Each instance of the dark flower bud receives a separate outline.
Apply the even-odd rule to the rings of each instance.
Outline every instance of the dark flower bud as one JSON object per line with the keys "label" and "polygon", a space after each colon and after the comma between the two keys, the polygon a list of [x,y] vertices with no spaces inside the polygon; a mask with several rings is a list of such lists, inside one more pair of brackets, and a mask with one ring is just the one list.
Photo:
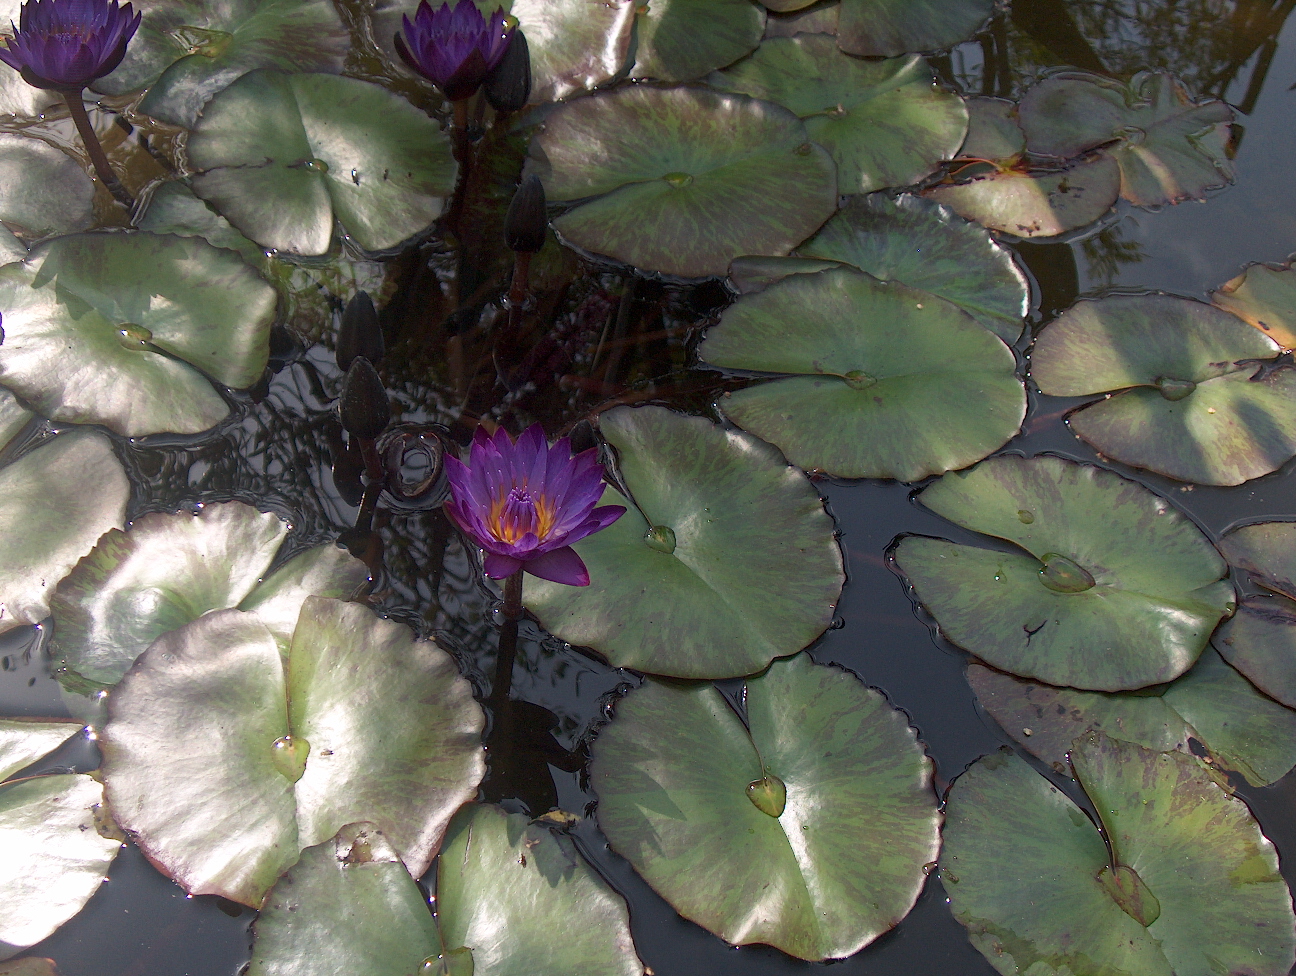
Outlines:
{"label": "dark flower bud", "polygon": [[516,252],[538,252],[543,246],[548,223],[545,192],[541,180],[533,173],[525,179],[515,193],[507,211],[504,223],[504,236],[507,247]]}
{"label": "dark flower bud", "polygon": [[353,361],[344,380],[339,407],[339,419],[344,429],[354,437],[364,440],[374,440],[387,427],[391,417],[390,405],[384,386],[370,362],[362,356],[358,356]]}
{"label": "dark flower bud", "polygon": [[501,61],[487,76],[483,89],[487,101],[499,113],[519,111],[527,104],[531,91],[531,68],[528,42],[520,29],[516,29]]}
{"label": "dark flower bud", "polygon": [[362,290],[357,292],[348,302],[344,309],[337,337],[335,353],[336,363],[342,371],[348,371],[356,357],[363,356],[372,364],[380,363],[385,355],[385,344],[376,309],[368,293]]}

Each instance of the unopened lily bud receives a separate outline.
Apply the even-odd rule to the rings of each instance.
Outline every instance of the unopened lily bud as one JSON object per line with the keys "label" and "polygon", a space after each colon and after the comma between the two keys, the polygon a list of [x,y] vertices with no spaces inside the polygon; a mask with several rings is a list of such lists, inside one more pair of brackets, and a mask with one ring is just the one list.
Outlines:
{"label": "unopened lily bud", "polygon": [[344,380],[339,407],[339,419],[344,429],[351,435],[362,440],[374,440],[388,425],[391,418],[390,405],[386,391],[372,364],[362,356],[358,356],[353,361]]}
{"label": "unopened lily bud", "polygon": [[545,192],[541,180],[533,173],[525,179],[516,192],[509,206],[504,223],[504,236],[507,246],[514,252],[537,253],[543,246],[548,223]]}
{"label": "unopened lily bud", "polygon": [[519,111],[527,104],[531,91],[531,68],[528,42],[520,29],[514,31],[508,48],[498,64],[487,77],[483,88],[487,101],[499,113]]}
{"label": "unopened lily bud", "polygon": [[337,364],[342,371],[348,371],[356,357],[363,356],[372,364],[381,362],[385,354],[385,345],[376,310],[368,293],[362,290],[357,292],[345,306],[337,338],[335,354]]}

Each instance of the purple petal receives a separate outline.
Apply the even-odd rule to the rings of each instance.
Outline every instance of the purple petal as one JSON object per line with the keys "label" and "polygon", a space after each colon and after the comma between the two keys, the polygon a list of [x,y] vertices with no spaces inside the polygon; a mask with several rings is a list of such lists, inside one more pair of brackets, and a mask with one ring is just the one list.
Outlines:
{"label": "purple petal", "polygon": [[483,565],[485,574],[492,579],[503,579],[512,575],[519,569],[524,567],[524,563],[519,559],[491,552],[486,552]]}
{"label": "purple petal", "polygon": [[525,571],[540,578],[562,584],[574,586],[587,586],[590,582],[588,570],[579,555],[568,545],[546,553],[522,564]]}

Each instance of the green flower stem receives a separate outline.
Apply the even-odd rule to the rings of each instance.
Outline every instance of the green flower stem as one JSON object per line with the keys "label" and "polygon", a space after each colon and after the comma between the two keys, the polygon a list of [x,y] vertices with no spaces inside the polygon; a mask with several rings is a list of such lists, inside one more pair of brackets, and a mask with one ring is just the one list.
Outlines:
{"label": "green flower stem", "polygon": [[99,179],[118,202],[129,208],[134,208],[134,199],[117,178],[90,121],[82,99],[82,89],[75,92],[63,92],[63,97]]}

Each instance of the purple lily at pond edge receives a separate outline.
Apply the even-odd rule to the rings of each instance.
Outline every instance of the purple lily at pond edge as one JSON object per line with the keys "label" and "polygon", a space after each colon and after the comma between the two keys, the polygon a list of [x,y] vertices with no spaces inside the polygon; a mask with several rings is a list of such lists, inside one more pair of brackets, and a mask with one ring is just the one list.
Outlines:
{"label": "purple lily at pond edge", "polygon": [[116,0],[30,0],[21,7],[19,24],[0,50],[0,60],[21,73],[23,79],[34,87],[62,92],[77,92],[115,69],[124,57],[128,43],[138,29],[142,15],[134,11],[130,2],[119,6]]}
{"label": "purple lily at pond edge", "polygon": [[572,457],[569,438],[563,437],[550,448],[540,424],[525,430],[515,442],[501,427],[492,438],[479,426],[471,446],[468,464],[447,456],[445,465],[452,497],[443,506],[449,518],[485,552],[484,573],[494,579],[505,579],[521,569],[543,579],[574,586],[586,586],[590,581],[588,570],[570,545],[608,526],[626,511],[619,505],[596,506],[603,493],[603,471],[593,448]]}
{"label": "purple lily at pond edge", "polygon": [[401,58],[411,69],[432,81],[450,101],[457,102],[469,97],[477,91],[491,70],[499,64],[510,44],[517,22],[499,7],[487,21],[472,0],[459,0],[452,9],[447,1],[434,11],[426,0],[421,0],[413,20],[407,15],[403,17],[403,29],[394,35],[394,45]]}

